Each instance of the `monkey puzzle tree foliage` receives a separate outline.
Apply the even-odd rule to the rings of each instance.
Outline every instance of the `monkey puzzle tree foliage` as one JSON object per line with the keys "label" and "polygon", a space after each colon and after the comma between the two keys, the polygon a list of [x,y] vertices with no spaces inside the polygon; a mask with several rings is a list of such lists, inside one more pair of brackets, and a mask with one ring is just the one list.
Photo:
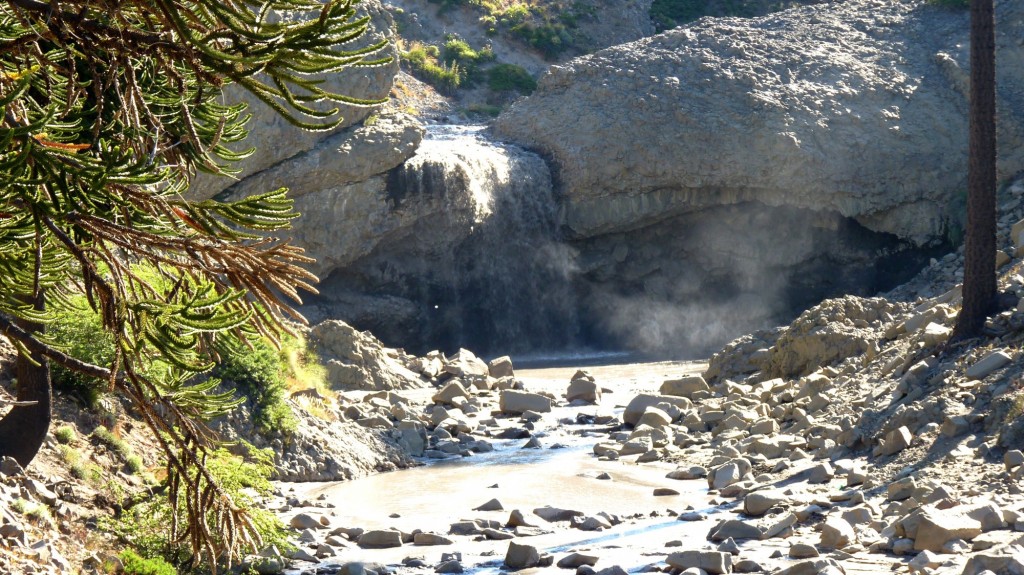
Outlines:
{"label": "monkey puzzle tree foliage", "polygon": [[970,0],[971,22],[970,61],[971,67],[969,121],[968,209],[965,245],[965,260],[962,308],[952,337],[960,339],[977,335],[983,326],[986,318],[995,308],[997,296],[995,272],[996,230],[996,147],[995,48],[993,0]]}
{"label": "monkey puzzle tree foliage", "polygon": [[[203,464],[214,439],[202,422],[233,407],[232,395],[212,393],[216,382],[194,377],[212,367],[216,340],[227,335],[276,337],[287,329],[284,316],[300,317],[285,300],[300,301],[298,290],[314,291],[301,249],[266,234],[284,229],[295,215],[283,189],[233,202],[192,201],[183,196],[196,171],[226,173],[228,162],[247,156],[228,147],[246,138],[244,106],[226,103],[222,87],[235,82],[299,127],[328,130],[343,121],[336,104],[369,105],[376,103],[325,91],[318,78],[348,67],[380,65],[376,55],[385,43],[361,41],[369,20],[356,14],[356,0],[7,0],[0,3],[0,330],[17,346],[17,401],[0,422],[0,452],[28,465],[44,440],[50,418],[49,362],[102,379],[132,403],[160,442],[167,460],[168,494],[180,513],[172,530],[175,537],[212,562],[258,540],[258,532]],[[45,331],[66,310],[74,294],[84,294],[116,344],[112,365],[91,365],[69,356]],[[158,275],[138,273],[141,264]]]}

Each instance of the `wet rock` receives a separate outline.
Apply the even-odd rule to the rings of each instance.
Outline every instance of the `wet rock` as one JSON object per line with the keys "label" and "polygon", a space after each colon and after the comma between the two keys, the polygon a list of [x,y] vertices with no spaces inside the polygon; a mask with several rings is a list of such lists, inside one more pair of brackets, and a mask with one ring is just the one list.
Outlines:
{"label": "wet rock", "polygon": [[474,511],[502,511],[503,507],[498,499],[495,498],[488,501],[476,508],[474,508]]}
{"label": "wet rock", "polygon": [[502,390],[499,400],[500,409],[503,413],[519,415],[526,411],[533,411],[541,413],[551,412],[551,400],[544,396],[538,394],[513,390]]}
{"label": "wet rock", "polygon": [[539,439],[535,436],[529,439],[524,445],[519,448],[521,449],[541,449],[542,445]]}
{"label": "wet rock", "polygon": [[577,524],[576,527],[584,531],[601,531],[612,528],[611,522],[606,518],[599,515],[588,516]]}
{"label": "wet rock", "polygon": [[518,544],[514,542],[510,542],[504,561],[505,566],[514,570],[538,566],[540,562],[540,555],[536,547],[528,545]]}
{"label": "wet rock", "polygon": [[396,530],[372,530],[364,533],[358,538],[358,546],[366,548],[384,548],[399,547],[403,544],[401,532]]}
{"label": "wet rock", "polygon": [[561,559],[556,563],[557,567],[565,569],[575,569],[583,565],[594,566],[598,562],[599,558],[596,556],[577,553],[573,553]]}
{"label": "wet rock", "polygon": [[708,472],[704,467],[698,466],[691,466],[686,468],[681,467],[667,474],[666,477],[670,479],[681,480],[699,479],[707,476]]}
{"label": "wet rock", "polygon": [[721,522],[710,531],[708,539],[718,542],[731,538],[735,540],[748,539],[761,539],[763,534],[761,530],[756,526],[743,521],[734,519]]}
{"label": "wet rock", "polygon": [[728,553],[715,551],[684,551],[670,554],[665,561],[670,567],[683,570],[693,568],[701,569],[710,574],[724,574],[732,572],[732,555]]}
{"label": "wet rock", "polygon": [[535,508],[533,511],[534,514],[549,522],[569,521],[575,517],[583,517],[583,512],[546,506],[539,508]]}
{"label": "wet rock", "polygon": [[453,560],[451,561],[447,561],[442,563],[435,568],[435,573],[463,573],[464,569],[460,561]]}

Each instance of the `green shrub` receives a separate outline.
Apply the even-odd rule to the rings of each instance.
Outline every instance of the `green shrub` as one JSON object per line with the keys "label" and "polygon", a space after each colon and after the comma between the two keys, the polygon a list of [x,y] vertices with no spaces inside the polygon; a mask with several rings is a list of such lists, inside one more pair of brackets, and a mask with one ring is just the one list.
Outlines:
{"label": "green shrub", "polygon": [[219,345],[218,353],[221,359],[214,371],[215,375],[223,380],[232,382],[240,393],[250,400],[254,406],[254,422],[258,431],[265,434],[275,431],[289,433],[295,429],[296,423],[294,416],[285,401],[285,372],[288,365],[282,361],[281,354],[265,339],[254,340],[248,346],[234,338],[224,338]]}
{"label": "green shrub", "polygon": [[520,66],[512,64],[498,64],[488,70],[488,87],[494,91],[517,91],[524,94],[531,94],[535,89],[537,84],[535,79],[526,70]]}
{"label": "green shrub", "polygon": [[[66,299],[66,308],[56,321],[47,327],[47,338],[59,345],[62,350],[75,358],[94,365],[109,365],[114,355],[113,338],[103,329],[101,316],[89,307],[85,296],[73,296]],[[95,407],[100,397],[107,389],[109,382],[75,372],[54,364],[51,372],[54,389],[79,397],[88,407]]]}
{"label": "green shrub", "polygon": [[69,425],[64,425],[57,428],[54,432],[55,439],[62,445],[67,445],[73,442],[76,438],[76,433],[74,428]]}
{"label": "green shrub", "polygon": [[452,95],[461,86],[463,78],[459,63],[445,64],[438,61],[440,50],[435,46],[414,45],[409,51],[403,53],[402,57],[409,65],[410,70],[413,75],[445,94]]}
{"label": "green shrub", "polygon": [[[273,512],[255,507],[253,496],[267,496],[273,487],[268,479],[273,468],[272,452],[268,450],[258,450],[247,444],[242,443],[248,448],[248,458],[232,454],[223,449],[210,453],[207,459],[207,467],[238,506],[246,509],[265,546],[274,545],[285,552],[294,548],[288,541],[286,529]],[[167,499],[161,496],[147,498],[125,508],[118,517],[101,517],[99,524],[100,528],[112,534],[131,548],[137,556],[163,558],[165,564],[184,564],[190,560],[186,543],[170,539],[171,511]],[[257,550],[243,546],[242,553],[251,553]]]}
{"label": "green shrub", "polygon": [[116,436],[104,426],[99,426],[93,431],[92,436],[100,442],[125,459],[134,454],[129,445],[122,439]]}
{"label": "green shrub", "polygon": [[144,558],[134,551],[129,549],[122,552],[119,557],[123,565],[123,573],[126,575],[178,575],[177,569],[161,557]]}

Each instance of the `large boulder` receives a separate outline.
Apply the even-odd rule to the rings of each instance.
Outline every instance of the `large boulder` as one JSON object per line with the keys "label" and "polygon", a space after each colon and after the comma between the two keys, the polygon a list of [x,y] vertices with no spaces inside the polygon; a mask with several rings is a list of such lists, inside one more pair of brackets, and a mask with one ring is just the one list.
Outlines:
{"label": "large boulder", "polygon": [[386,390],[422,387],[428,384],[421,376],[405,367],[407,357],[400,351],[387,348],[369,332],[362,332],[339,320],[327,320],[313,327],[310,332],[311,339],[327,367],[327,378],[330,385],[336,389]]}

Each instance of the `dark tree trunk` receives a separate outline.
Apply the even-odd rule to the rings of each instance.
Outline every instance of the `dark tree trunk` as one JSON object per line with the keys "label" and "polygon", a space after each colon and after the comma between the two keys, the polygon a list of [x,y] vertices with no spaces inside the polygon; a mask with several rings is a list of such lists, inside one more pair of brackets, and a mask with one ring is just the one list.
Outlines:
{"label": "dark tree trunk", "polygon": [[995,253],[996,249],[996,203],[995,48],[993,0],[971,0],[971,39],[970,54],[971,76],[970,91],[968,203],[963,294],[963,304],[954,333],[954,340],[979,335],[986,318],[996,307]]}
{"label": "dark tree trunk", "polygon": [[[0,457],[7,456],[14,458],[23,467],[27,467],[37,454],[47,435],[51,420],[51,400],[52,396],[50,375],[46,359],[39,354],[33,353],[30,360],[20,354],[16,360],[15,373],[17,380],[17,402],[35,402],[31,405],[15,406],[0,422]],[[20,326],[30,332],[40,332],[43,326],[26,322],[19,322]],[[42,295],[35,301],[37,309],[42,309]]]}

